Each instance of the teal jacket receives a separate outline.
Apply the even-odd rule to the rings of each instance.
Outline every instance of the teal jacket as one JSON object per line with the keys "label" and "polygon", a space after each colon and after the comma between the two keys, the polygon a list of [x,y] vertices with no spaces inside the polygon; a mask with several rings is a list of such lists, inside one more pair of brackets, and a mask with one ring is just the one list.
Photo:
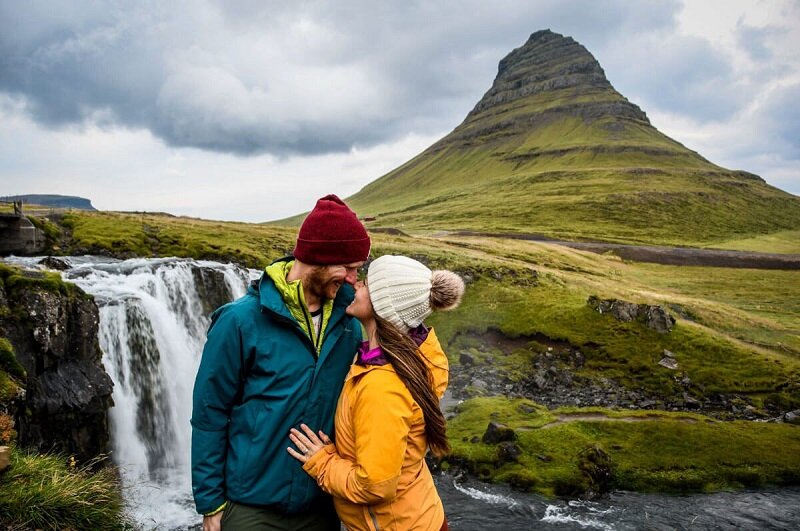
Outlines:
{"label": "teal jacket", "polygon": [[192,469],[193,491],[197,511],[204,514],[216,510],[227,500],[254,505],[268,506],[288,514],[306,511],[323,494],[314,481],[287,452],[289,430],[303,422],[313,429],[333,435],[333,422],[336,405],[344,380],[361,340],[360,322],[345,314],[345,309],[353,300],[354,290],[349,284],[342,285],[334,301],[317,351],[308,334],[289,310],[273,280],[266,273],[251,285],[246,295],[214,312],[194,387],[192,420]]}

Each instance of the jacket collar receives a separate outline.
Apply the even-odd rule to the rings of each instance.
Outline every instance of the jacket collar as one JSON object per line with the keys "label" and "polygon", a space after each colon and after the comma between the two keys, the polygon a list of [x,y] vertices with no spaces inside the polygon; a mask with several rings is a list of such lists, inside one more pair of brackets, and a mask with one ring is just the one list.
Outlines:
{"label": "jacket collar", "polygon": [[[263,309],[293,320],[295,319],[284,301],[281,292],[267,272],[265,271],[259,280],[250,285],[251,293],[258,296],[261,305]],[[335,324],[334,321],[339,319],[344,316],[344,309],[354,300],[355,294],[355,289],[348,284],[344,283],[340,288],[333,302],[329,326]],[[279,263],[283,267],[285,267],[294,260],[294,256],[287,256],[274,261],[269,267]]]}

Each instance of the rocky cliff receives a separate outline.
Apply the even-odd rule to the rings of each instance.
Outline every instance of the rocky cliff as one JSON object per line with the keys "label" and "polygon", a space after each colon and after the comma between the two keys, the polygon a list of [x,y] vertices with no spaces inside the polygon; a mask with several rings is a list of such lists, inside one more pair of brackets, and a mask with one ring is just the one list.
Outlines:
{"label": "rocky cliff", "polygon": [[42,451],[64,452],[84,461],[108,452],[109,435],[106,412],[111,405],[112,382],[101,364],[101,351],[97,343],[98,311],[94,301],[77,287],[63,283],[57,275],[37,272],[24,272],[3,266],[0,287],[0,336],[4,336],[12,346],[17,360],[27,375],[23,386],[25,390],[4,405],[13,412],[20,445]]}
{"label": "rocky cliff", "polygon": [[[459,126],[437,148],[453,143],[463,146],[472,141],[498,140],[505,137],[529,133],[531,129],[544,127],[565,117],[575,117],[587,122],[600,121],[604,129],[622,131],[626,124],[651,127],[647,114],[616,91],[606,77],[602,67],[587,49],[569,37],[565,37],[547,30],[541,30],[531,35],[525,45],[514,50],[500,61],[497,75],[491,87]],[[525,100],[536,100],[538,104],[521,106]]]}

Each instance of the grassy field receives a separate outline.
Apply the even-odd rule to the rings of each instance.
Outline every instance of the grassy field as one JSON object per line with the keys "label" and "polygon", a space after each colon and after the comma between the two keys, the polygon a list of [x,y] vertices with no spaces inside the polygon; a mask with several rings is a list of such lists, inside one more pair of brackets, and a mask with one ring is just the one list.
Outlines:
{"label": "grassy field", "polygon": [[294,230],[270,226],[229,222],[222,222],[144,213],[125,213],[72,211],[62,217],[59,221],[63,234],[59,235],[56,244],[62,254],[112,254],[118,256],[174,256],[235,262],[248,267],[262,267],[276,257],[290,253],[294,246]]}
{"label": "grassy field", "polygon": [[[531,376],[531,360],[552,342],[581,350],[586,360],[574,375],[588,382],[612,380],[623,388],[662,398],[664,404],[685,392],[698,401],[721,394],[763,416],[800,407],[800,271],[781,271],[667,266],[628,262],[612,255],[599,255],[546,243],[494,238],[373,233],[373,255],[406,254],[425,261],[430,267],[453,269],[469,281],[466,297],[458,310],[431,317],[456,371],[459,365],[459,353],[465,350],[516,382]],[[547,493],[573,493],[592,484],[585,472],[588,446],[598,446],[614,463],[614,487],[644,490],[696,490],[797,482],[798,463],[788,453],[769,455],[754,448],[797,448],[799,428],[795,426],[740,421],[722,422],[681,413],[683,421],[667,412],[651,412],[647,422],[597,422],[580,420],[541,428],[564,412],[529,403],[521,414],[514,399],[488,396],[463,404],[449,426],[455,452],[451,462],[468,468],[481,477]],[[74,212],[62,218],[57,242],[62,252],[97,252],[124,257],[135,255],[195,256],[259,267],[291,250],[296,228],[192,220],[161,215]],[[621,322],[593,310],[586,302],[590,296],[663,306],[678,320],[671,333],[659,334],[638,322]],[[501,419],[519,428],[517,442],[522,452],[517,462],[498,463],[496,447],[470,441],[482,435],[489,421]],[[680,368],[676,373],[657,364],[665,349],[673,352]],[[502,352],[486,345],[491,335],[504,337],[514,347]],[[637,449],[637,445],[652,448],[657,444],[670,449],[667,455]],[[631,416],[637,412],[602,410],[603,416]],[[721,438],[726,441],[717,454],[713,443]],[[688,387],[677,382],[683,378],[692,381]]]}

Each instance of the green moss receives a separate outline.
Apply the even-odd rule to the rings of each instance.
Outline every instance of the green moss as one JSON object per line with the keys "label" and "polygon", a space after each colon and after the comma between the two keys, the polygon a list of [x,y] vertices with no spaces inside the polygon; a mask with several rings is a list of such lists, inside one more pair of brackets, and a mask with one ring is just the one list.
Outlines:
{"label": "green moss", "polygon": [[[483,469],[487,480],[508,482],[521,488],[547,494],[574,495],[593,487],[598,474],[609,472],[609,486],[619,489],[642,491],[688,492],[796,483],[800,477],[800,429],[791,425],[747,422],[717,422],[699,415],[689,418],[682,414],[658,413],[640,417],[640,421],[621,420],[589,421],[578,420],[545,427],[531,428],[529,413],[519,411],[514,400],[496,398],[471,400],[462,404],[456,416],[449,421],[448,432],[453,450],[452,460],[463,464],[474,471]],[[517,430],[516,444],[524,451],[518,463],[499,464],[492,458],[495,454],[491,445],[469,442],[481,437],[492,412],[497,412],[500,419]],[[533,405],[536,417],[548,416],[546,411]],[[606,410],[609,418],[620,413]],[[583,411],[598,414],[598,408]]]}
{"label": "green moss", "polygon": [[14,353],[13,347],[9,341],[5,338],[0,337],[0,370],[4,371],[9,374],[21,380],[23,380],[26,376],[25,370],[18,362]]}
{"label": "green moss", "polygon": [[0,277],[8,294],[13,297],[15,291],[27,289],[40,290],[56,293],[69,296],[78,292],[74,285],[64,282],[58,273],[46,271],[34,271],[24,270],[11,266],[0,264]]}
{"label": "green moss", "polygon": [[50,221],[46,218],[34,216],[26,216],[33,224],[37,228],[43,231],[50,245],[54,244],[62,236],[62,232],[58,225]]}

